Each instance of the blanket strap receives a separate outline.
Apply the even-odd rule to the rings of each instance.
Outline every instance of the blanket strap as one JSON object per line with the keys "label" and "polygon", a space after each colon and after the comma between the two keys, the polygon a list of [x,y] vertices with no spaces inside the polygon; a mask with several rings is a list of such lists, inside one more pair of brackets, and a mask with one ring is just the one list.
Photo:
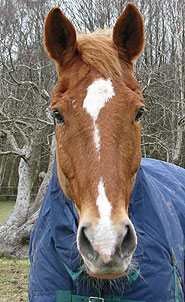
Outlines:
{"label": "blanket strap", "polygon": [[172,264],[174,269],[174,273],[175,287],[175,302],[180,302],[180,293],[179,286],[178,282],[179,282],[177,269],[176,264],[176,259],[174,250],[172,246],[171,245],[172,257]]}
{"label": "blanket strap", "polygon": [[175,302],[180,302],[179,288],[178,283],[179,282],[178,279],[177,269],[175,265],[174,268],[174,273],[175,287]]}
{"label": "blanket strap", "polygon": [[[101,296],[101,292],[95,288],[92,283],[93,288],[96,295],[97,296],[89,297],[75,295],[75,291],[68,291],[60,290],[56,292],[56,302],[136,302],[136,301],[130,300],[124,300],[123,297],[106,295],[102,297]],[[68,266],[63,262],[64,265],[67,271],[71,277],[73,281],[76,281],[83,272],[80,268],[75,272],[72,271],[69,266]],[[131,285],[136,281],[140,274],[140,268],[138,268],[138,270],[133,274],[129,273],[126,275],[129,285]],[[138,302],[146,302],[144,301],[137,301]]]}
{"label": "blanket strap", "polygon": [[[125,300],[121,297],[115,296],[107,296],[107,295],[102,298],[103,297],[95,297],[91,296],[91,297],[75,295],[74,292],[75,291],[66,291],[62,290],[56,292],[56,302],[136,302],[136,301],[130,300]],[[146,302],[144,301],[137,301],[138,302]]]}

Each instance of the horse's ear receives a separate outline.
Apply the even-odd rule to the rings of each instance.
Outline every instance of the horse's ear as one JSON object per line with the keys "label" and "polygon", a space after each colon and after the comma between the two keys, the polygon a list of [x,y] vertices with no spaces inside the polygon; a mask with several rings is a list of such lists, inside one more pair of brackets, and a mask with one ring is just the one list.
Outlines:
{"label": "horse's ear", "polygon": [[70,60],[71,60],[75,53],[76,49],[76,32],[74,27],[72,24],[65,16],[58,7],[54,7],[49,13],[45,21],[44,37],[44,41],[45,47],[50,57],[58,63],[62,65],[66,63]]}
{"label": "horse's ear", "polygon": [[128,3],[125,9],[118,19],[114,27],[113,32],[113,38],[114,42],[120,51],[126,52],[128,56],[130,61],[132,61],[138,57],[141,53],[144,47],[145,38],[144,33],[144,26],[143,19],[140,12],[139,11],[133,3]]}

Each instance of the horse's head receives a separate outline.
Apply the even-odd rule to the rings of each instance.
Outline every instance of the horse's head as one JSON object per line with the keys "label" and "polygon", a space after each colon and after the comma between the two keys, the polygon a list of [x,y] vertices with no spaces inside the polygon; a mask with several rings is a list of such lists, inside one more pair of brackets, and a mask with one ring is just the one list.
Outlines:
{"label": "horse's head", "polygon": [[131,259],[136,247],[137,242],[135,230],[129,218],[128,207],[137,172],[139,168],[141,159],[141,135],[140,118],[144,110],[144,106],[140,88],[134,76],[133,65],[135,60],[142,51],[144,44],[144,27],[141,15],[135,6],[130,2],[117,21],[112,31],[99,31],[86,35],[76,36],[76,32],[72,24],[62,13],[59,8],[53,8],[47,16],[45,24],[45,46],[47,51],[56,64],[58,76],[58,80],[52,92],[52,110],[55,114],[56,124],[57,150],[57,166],[59,182],[66,196],[74,201],[79,215],[79,224],[77,238],[77,245],[90,275],[100,278],[116,278],[124,275],[128,270]]}

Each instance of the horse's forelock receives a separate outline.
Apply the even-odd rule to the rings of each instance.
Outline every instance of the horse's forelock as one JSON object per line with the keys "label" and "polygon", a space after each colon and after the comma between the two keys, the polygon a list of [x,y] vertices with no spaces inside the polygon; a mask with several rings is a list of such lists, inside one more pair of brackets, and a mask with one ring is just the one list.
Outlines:
{"label": "horse's forelock", "polygon": [[77,47],[80,55],[85,63],[93,67],[100,73],[102,77],[114,79],[114,78],[122,75],[123,68],[121,65],[119,57],[118,52],[112,40],[112,29],[104,30],[100,29],[90,34],[82,34],[78,35],[78,42]]}

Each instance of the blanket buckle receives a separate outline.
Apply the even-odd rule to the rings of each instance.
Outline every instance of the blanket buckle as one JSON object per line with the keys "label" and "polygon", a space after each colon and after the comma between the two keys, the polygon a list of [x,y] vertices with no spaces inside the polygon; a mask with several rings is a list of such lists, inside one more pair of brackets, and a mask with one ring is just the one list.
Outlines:
{"label": "blanket buckle", "polygon": [[99,301],[104,302],[104,298],[96,297],[91,297],[93,296],[89,297],[89,300],[87,301],[92,302],[96,302],[93,300],[99,300],[97,302]]}

